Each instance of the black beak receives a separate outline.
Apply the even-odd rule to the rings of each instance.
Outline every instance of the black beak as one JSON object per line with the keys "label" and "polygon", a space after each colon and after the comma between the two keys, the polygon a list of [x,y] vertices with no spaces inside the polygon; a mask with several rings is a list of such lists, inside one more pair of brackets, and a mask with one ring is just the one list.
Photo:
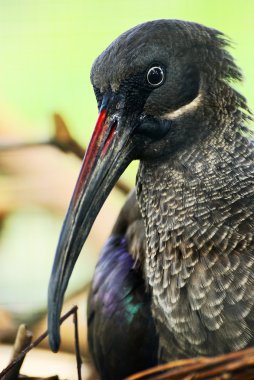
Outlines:
{"label": "black beak", "polygon": [[97,215],[109,193],[122,173],[134,157],[134,153],[136,146],[135,139],[133,139],[133,131],[135,126],[131,119],[123,115],[122,111],[115,111],[115,106],[116,102],[113,97],[104,96],[98,119],[88,148],[84,159],[80,173],[69,207],[62,229],[55,257],[48,290],[48,320],[49,340],[51,348],[55,353],[59,350],[60,341],[59,320],[65,292],[73,269],[76,261]]}

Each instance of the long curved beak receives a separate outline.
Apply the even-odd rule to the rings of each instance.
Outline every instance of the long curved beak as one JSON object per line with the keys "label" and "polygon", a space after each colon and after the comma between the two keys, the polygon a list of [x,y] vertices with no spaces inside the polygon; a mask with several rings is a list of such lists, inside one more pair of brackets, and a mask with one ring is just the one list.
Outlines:
{"label": "long curved beak", "polygon": [[84,243],[89,233],[95,219],[109,193],[122,173],[134,157],[135,144],[133,137],[134,126],[130,120],[114,110],[112,98],[105,96],[102,104],[97,122],[89,145],[87,150],[63,226],[57,248],[48,290],[48,320],[49,340],[51,348],[55,353],[59,350],[60,341],[59,320],[66,288],[75,264]]}

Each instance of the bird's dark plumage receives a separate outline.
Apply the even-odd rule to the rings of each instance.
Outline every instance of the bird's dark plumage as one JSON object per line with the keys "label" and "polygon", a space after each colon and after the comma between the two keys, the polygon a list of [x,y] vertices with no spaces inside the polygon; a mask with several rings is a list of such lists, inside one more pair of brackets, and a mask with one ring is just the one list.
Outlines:
{"label": "bird's dark plumage", "polygon": [[127,240],[132,241],[132,252],[138,254],[143,251],[143,247],[135,245],[132,235],[134,230],[144,232],[144,227],[136,201],[134,191],[127,201],[120,215],[110,238],[103,249],[99,259],[91,288],[88,304],[88,337],[89,347],[96,367],[104,380],[120,379],[146,368],[154,366],[158,363],[158,337],[151,311],[151,297],[147,289],[138,263],[139,257],[132,257],[129,252]]}
{"label": "bird's dark plumage", "polygon": [[[49,318],[53,348],[59,344],[57,325],[63,294],[76,259],[99,208],[117,179],[132,159],[140,159],[140,164],[137,176],[136,195],[131,197],[120,215],[109,241],[105,247],[96,270],[90,298],[89,339],[95,363],[103,378],[119,378],[137,370],[136,362],[144,363],[139,367],[145,368],[156,362],[200,355],[213,355],[239,350],[254,344],[254,180],[253,145],[246,136],[246,121],[251,118],[245,99],[232,87],[232,81],[241,79],[241,73],[226,49],[228,43],[222,33],[198,24],[174,20],[157,20],[140,25],[121,35],[98,57],[92,68],[91,77],[100,110],[100,114],[63,229],[58,248],[49,293],[51,311]],[[145,351],[135,350],[136,359],[133,363],[127,347],[123,348],[118,342],[126,338],[132,348],[136,338],[140,334]],[[119,355],[126,355],[126,368],[118,366]],[[131,333],[126,337],[121,331],[122,327]],[[130,321],[128,312],[132,308]]]}
{"label": "bird's dark plumage", "polygon": [[146,290],[146,286],[140,272],[134,269],[134,263],[128,251],[127,244],[123,237],[111,237],[109,241],[102,252],[96,271],[88,304],[88,335],[89,347],[96,366],[103,379],[122,379],[127,376],[146,368],[154,366],[158,363],[158,338],[156,333],[155,326],[150,307],[150,295]]}

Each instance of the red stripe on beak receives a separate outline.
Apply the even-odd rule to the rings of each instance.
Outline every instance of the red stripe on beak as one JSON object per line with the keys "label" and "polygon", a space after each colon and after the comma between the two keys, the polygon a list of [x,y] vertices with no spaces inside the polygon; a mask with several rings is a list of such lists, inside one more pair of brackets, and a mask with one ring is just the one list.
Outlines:
{"label": "red stripe on beak", "polygon": [[106,119],[107,115],[107,109],[102,109],[99,114],[91,140],[88,147],[83,161],[82,166],[76,186],[73,195],[76,202],[77,200],[81,189],[84,185],[90,173],[98,153],[99,148],[105,132],[107,128],[107,124],[105,124]]}

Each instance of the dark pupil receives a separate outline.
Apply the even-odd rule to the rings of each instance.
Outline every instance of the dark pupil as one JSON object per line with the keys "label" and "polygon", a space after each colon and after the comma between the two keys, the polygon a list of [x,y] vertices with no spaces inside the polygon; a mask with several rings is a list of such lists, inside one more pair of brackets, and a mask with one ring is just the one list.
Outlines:
{"label": "dark pupil", "polygon": [[148,80],[151,85],[155,85],[160,83],[162,79],[162,72],[160,68],[154,68],[150,69],[148,76]]}

